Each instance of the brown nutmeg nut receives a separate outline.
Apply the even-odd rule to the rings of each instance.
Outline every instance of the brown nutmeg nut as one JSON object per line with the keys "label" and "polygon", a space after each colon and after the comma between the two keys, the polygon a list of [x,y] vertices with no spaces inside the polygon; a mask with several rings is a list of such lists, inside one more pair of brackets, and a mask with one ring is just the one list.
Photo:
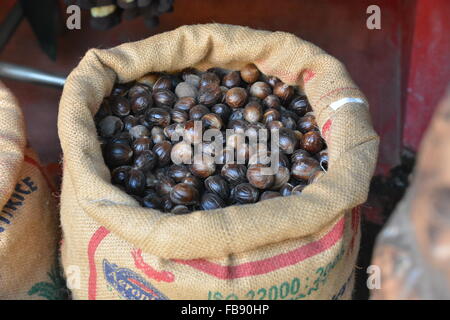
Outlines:
{"label": "brown nutmeg nut", "polygon": [[[247,172],[246,177],[250,184],[259,189],[266,189],[270,188],[273,184],[275,180],[273,173],[268,173],[272,170],[271,169],[264,165],[260,164],[255,164],[250,166],[247,170]],[[265,171],[269,171],[269,172],[265,172]]]}
{"label": "brown nutmeg nut", "polygon": [[162,76],[158,78],[158,79],[154,84],[152,89],[153,89],[154,92],[160,90],[172,90],[173,86],[172,85],[172,79],[168,76]]}
{"label": "brown nutmeg nut", "polygon": [[210,112],[208,108],[205,106],[200,104],[191,108],[191,109],[189,112],[189,116],[190,120],[196,121],[200,121],[204,115],[208,114]]}
{"label": "brown nutmeg nut", "polygon": [[286,183],[281,187],[279,191],[281,195],[281,196],[285,197],[286,196],[290,196],[294,187],[292,184],[288,183]]}
{"label": "brown nutmeg nut", "polygon": [[128,173],[131,169],[131,166],[130,166],[124,165],[126,166],[121,166],[114,169],[111,173],[111,180],[113,184],[121,185],[125,185],[126,182],[128,178]]}
{"label": "brown nutmeg nut", "polygon": [[187,112],[189,112],[189,110],[197,104],[196,101],[196,99],[192,97],[185,97],[178,99],[178,100],[174,105],[173,109],[175,110],[179,110]]}
{"label": "brown nutmeg nut", "polygon": [[244,89],[240,87],[235,87],[230,89],[229,89],[226,94],[225,100],[228,105],[232,108],[239,108],[244,106],[247,100],[248,96],[247,91]]}
{"label": "brown nutmeg nut", "polygon": [[171,160],[171,155],[172,145],[171,143],[167,141],[162,141],[164,142],[156,143],[154,146],[152,150],[156,155],[158,159],[158,165],[159,167],[163,167],[169,164]]}
{"label": "brown nutmeg nut", "polygon": [[272,93],[272,89],[269,84],[266,83],[261,81],[254,82],[251,86],[249,91],[251,95],[258,98],[262,100],[264,99]]}
{"label": "brown nutmeg nut", "polygon": [[279,136],[278,145],[281,151],[282,151],[287,154],[292,154],[294,151],[297,145],[297,139],[292,129],[284,128],[284,127],[279,129]]}
{"label": "brown nutmeg nut", "polygon": [[200,192],[200,189],[201,191],[203,186],[200,178],[191,174],[191,175],[185,177],[181,182],[181,183],[185,183],[190,185]]}
{"label": "brown nutmeg nut", "polygon": [[253,203],[257,202],[259,197],[259,193],[258,189],[253,186],[249,183],[243,183],[239,184],[234,187],[232,192],[233,200],[238,203],[243,204]]}
{"label": "brown nutmeg nut", "polygon": [[295,112],[298,116],[302,117],[308,112],[309,108],[309,104],[307,99],[306,96],[297,96],[291,101],[289,105],[289,109]]}
{"label": "brown nutmeg nut", "polygon": [[171,118],[170,113],[166,110],[162,108],[150,108],[146,114],[146,120],[150,123],[155,126],[165,127],[170,124]]}
{"label": "brown nutmeg nut", "polygon": [[174,164],[169,167],[169,168],[167,172],[168,176],[171,178],[176,182],[180,182],[186,177],[191,175],[191,174],[189,170],[186,165],[180,164]]}
{"label": "brown nutmeg nut", "polygon": [[156,189],[157,194],[163,197],[169,196],[169,195],[173,188],[176,184],[173,179],[170,178],[166,176],[162,176],[158,178],[158,181],[155,186],[155,191]]}
{"label": "brown nutmeg nut", "polygon": [[244,119],[250,123],[256,123],[260,121],[262,117],[262,108],[260,104],[256,102],[249,102],[245,107],[243,113]]}
{"label": "brown nutmeg nut", "polygon": [[287,102],[293,97],[294,93],[294,88],[282,82],[279,82],[274,86],[273,93],[280,98],[282,102]]}
{"label": "brown nutmeg nut", "polygon": [[211,108],[211,112],[212,112],[220,116],[223,122],[229,121],[228,120],[228,119],[231,113],[231,108],[228,106],[224,104],[216,104],[212,107]]}
{"label": "brown nutmeg nut", "polygon": [[135,96],[140,95],[150,95],[151,93],[150,87],[144,84],[138,82],[130,88],[127,94],[128,96],[128,98],[133,99]]}
{"label": "brown nutmeg nut", "polygon": [[137,125],[139,125],[139,119],[136,117],[132,115],[129,115],[122,119],[123,125],[123,129],[126,131],[128,131],[133,127]]}
{"label": "brown nutmeg nut", "polygon": [[266,78],[266,82],[273,87],[280,82],[281,82],[280,79],[274,76],[267,76]]}
{"label": "brown nutmeg nut", "polygon": [[201,87],[199,91],[198,98],[198,102],[207,106],[209,106],[213,105],[217,103],[221,100],[222,96],[222,91],[219,86],[220,85],[214,84],[209,84]]}
{"label": "brown nutmeg nut", "polygon": [[221,176],[225,178],[230,184],[237,184],[242,183],[247,181],[246,178],[246,174],[247,170],[246,166],[241,164],[227,163],[222,167],[221,172]]}
{"label": "brown nutmeg nut", "polygon": [[271,94],[269,95],[263,99],[262,103],[264,107],[269,108],[273,108],[279,110],[281,107],[281,102],[279,97],[275,95]]}
{"label": "brown nutmeg nut", "polygon": [[209,177],[205,179],[204,184],[205,188],[208,192],[213,193],[217,195],[224,200],[226,200],[229,198],[230,192],[229,186],[227,181],[222,177],[218,175],[214,175]]}
{"label": "brown nutmeg nut", "polygon": [[140,170],[144,172],[151,170],[154,168],[157,162],[157,156],[150,150],[143,150],[134,160],[133,167]]}
{"label": "brown nutmeg nut", "polygon": [[313,154],[317,153],[322,150],[324,145],[323,140],[319,132],[315,131],[311,131],[304,134],[302,140],[301,144],[303,149]]}
{"label": "brown nutmeg nut", "polygon": [[197,203],[199,199],[199,194],[197,190],[192,186],[188,184],[184,183],[180,183],[176,185],[175,185],[170,192],[170,199],[173,203],[181,205],[193,205]]}
{"label": "brown nutmeg nut", "polygon": [[305,150],[301,149],[296,149],[291,156],[291,162],[294,163],[299,161],[305,158],[307,158],[311,157],[311,154]]}
{"label": "brown nutmeg nut", "polygon": [[305,115],[299,119],[297,124],[298,130],[304,134],[310,131],[314,131],[318,130],[318,126],[314,116],[310,115]]}
{"label": "brown nutmeg nut", "polygon": [[180,98],[187,97],[191,97],[195,98],[196,97],[198,93],[198,89],[193,85],[189,83],[185,82],[181,82],[176,86],[175,90],[175,94]]}
{"label": "brown nutmeg nut", "polygon": [[216,87],[219,87],[220,85],[220,80],[218,76],[213,72],[206,72],[201,75],[200,84],[200,89],[201,89],[206,86],[212,85]]}
{"label": "brown nutmeg nut", "polygon": [[144,191],[146,183],[146,178],[144,174],[141,170],[135,169],[130,169],[128,173],[128,178],[126,182],[125,186],[127,193],[135,195],[142,195]]}
{"label": "brown nutmeg nut", "polygon": [[121,96],[114,96],[109,99],[109,103],[112,114],[119,117],[123,117],[129,114],[131,110],[130,102],[125,97]]}
{"label": "brown nutmeg nut", "polygon": [[187,120],[188,122],[189,117],[188,113],[184,111],[176,109],[172,109],[170,112],[171,120],[176,123],[185,123]]}
{"label": "brown nutmeg nut", "polygon": [[242,68],[240,72],[240,75],[242,79],[246,82],[251,84],[252,83],[256,82],[259,78],[260,76],[260,72],[257,67],[253,64],[248,64]]}
{"label": "brown nutmeg nut", "polygon": [[207,157],[203,157],[202,161],[196,161],[195,157],[194,159],[194,163],[189,166],[190,171],[196,176],[200,177],[201,178],[206,178],[210,176],[215,173],[216,166],[212,158]]}
{"label": "brown nutmeg nut", "polygon": [[159,89],[161,90],[153,91],[153,99],[156,104],[156,106],[160,108],[163,107],[172,108],[172,106],[176,103],[177,99],[176,95],[171,91],[166,89]]}
{"label": "brown nutmeg nut", "polygon": [[152,107],[153,103],[153,100],[150,94],[146,93],[142,93],[144,94],[135,94],[131,100],[131,110],[134,115],[138,115],[144,113],[147,109]]}
{"label": "brown nutmeg nut", "polygon": [[239,72],[235,71],[231,71],[224,76],[222,80],[222,85],[228,88],[232,88],[240,85],[241,81],[241,78]]}
{"label": "brown nutmeg nut", "polygon": [[290,178],[290,172],[288,168],[283,166],[279,166],[277,171],[274,177],[274,182],[272,186],[271,185],[271,190],[278,190],[288,182]]}
{"label": "brown nutmeg nut", "polygon": [[202,197],[200,203],[200,208],[203,210],[212,210],[225,207],[226,205],[225,201],[217,195],[213,193],[205,193]]}
{"label": "brown nutmeg nut", "polygon": [[191,211],[187,206],[183,205],[175,205],[171,211],[171,213],[178,215],[185,214],[187,214],[191,212]]}
{"label": "brown nutmeg nut", "polygon": [[313,176],[315,172],[320,170],[320,166],[317,160],[316,160],[312,158],[304,158],[292,164],[291,171],[292,176],[297,180],[300,181],[307,181]]}
{"label": "brown nutmeg nut", "polygon": [[109,167],[113,167],[125,165],[130,164],[133,156],[133,152],[128,144],[115,143],[107,145],[106,150],[105,160]]}
{"label": "brown nutmeg nut", "polygon": [[153,73],[149,73],[138,79],[137,78],[137,83],[141,85],[145,85],[149,87],[149,88],[153,88],[153,87],[156,82],[161,76],[159,73],[151,72]]}
{"label": "brown nutmeg nut", "polygon": [[282,196],[281,195],[279,192],[271,191],[266,191],[262,193],[260,197],[260,201],[271,199],[278,197]]}
{"label": "brown nutmeg nut", "polygon": [[207,113],[209,114],[205,114],[201,119],[204,127],[206,129],[212,128],[220,130],[223,126],[223,122],[221,118],[221,117],[214,113]]}
{"label": "brown nutmeg nut", "polygon": [[271,108],[270,108],[266,110],[263,115],[263,122],[267,124],[269,122],[277,120],[280,120],[281,116],[280,112],[278,110]]}

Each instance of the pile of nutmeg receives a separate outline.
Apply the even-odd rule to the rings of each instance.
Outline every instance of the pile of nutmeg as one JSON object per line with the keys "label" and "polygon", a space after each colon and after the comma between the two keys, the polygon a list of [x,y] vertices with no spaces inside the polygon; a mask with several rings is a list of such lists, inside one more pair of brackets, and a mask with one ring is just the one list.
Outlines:
{"label": "pile of nutmeg", "polygon": [[213,68],[203,72],[190,68],[174,74],[150,73],[132,83],[116,84],[110,96],[105,98],[95,117],[99,137],[105,162],[110,169],[112,183],[134,197],[142,206],[176,214],[183,214],[198,210],[210,210],[232,205],[247,204],[282,196],[299,195],[307,184],[312,183],[328,168],[328,154],[307,98],[295,87],[287,85],[275,77],[262,74],[254,64],[248,64],[239,71],[231,71],[218,68]]}

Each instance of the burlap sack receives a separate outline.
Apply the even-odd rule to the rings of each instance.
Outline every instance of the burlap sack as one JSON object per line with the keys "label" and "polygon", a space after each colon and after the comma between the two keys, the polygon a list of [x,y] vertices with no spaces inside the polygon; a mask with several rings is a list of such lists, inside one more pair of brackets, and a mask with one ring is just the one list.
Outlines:
{"label": "burlap sack", "polygon": [[[353,285],[353,271],[359,244],[359,217],[357,206],[365,201],[377,156],[378,139],[370,122],[367,103],[363,95],[351,80],[342,64],[313,45],[288,33],[259,31],[237,26],[212,24],[187,26],[140,41],[105,50],[91,49],[69,76],[61,99],[58,126],[64,157],[61,215],[64,241],[62,249],[63,267],[80,270],[80,285],[72,290],[74,299],[310,299],[350,298]],[[215,66],[238,69],[253,61],[263,73],[277,76],[287,83],[302,86],[316,113],[321,130],[329,145],[330,155],[329,171],[320,181],[305,188],[301,196],[274,199],[250,205],[233,206],[211,212],[200,211],[188,215],[176,216],[142,208],[134,199],[111,184],[109,171],[102,157],[93,118],[104,96],[109,95],[114,82],[129,82],[151,71],[173,71],[192,66],[203,70]]]}
{"label": "burlap sack", "polygon": [[2,209],[0,213],[0,299],[58,299],[62,297],[64,284],[60,275],[56,261],[58,234],[57,230],[58,220],[55,200],[52,196],[53,185],[46,177],[35,153],[27,148],[24,122],[21,111],[11,93],[0,83],[0,205]]}

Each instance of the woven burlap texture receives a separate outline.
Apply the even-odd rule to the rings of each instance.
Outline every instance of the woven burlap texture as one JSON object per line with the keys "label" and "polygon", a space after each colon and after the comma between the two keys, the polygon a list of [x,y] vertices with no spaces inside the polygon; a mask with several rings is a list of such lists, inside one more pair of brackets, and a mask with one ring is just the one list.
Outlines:
{"label": "woven burlap texture", "polygon": [[[211,24],[186,26],[133,43],[127,43],[107,50],[91,49],[68,77],[61,100],[58,121],[58,129],[64,156],[64,180],[73,185],[73,194],[64,194],[64,187],[62,197],[71,197],[87,216],[86,223],[95,222],[111,231],[115,235],[148,254],[167,259],[186,259],[223,257],[229,254],[243,252],[285,240],[307,237],[327,228],[345,213],[366,200],[369,184],[377,157],[378,137],[372,128],[367,104],[349,103],[334,113],[328,106],[332,102],[345,97],[365,98],[352,81],[341,63],[317,47],[288,33],[260,31],[238,26]],[[208,212],[200,211],[187,215],[176,216],[140,207],[137,201],[110,183],[110,173],[103,160],[93,118],[103,98],[111,92],[114,82],[128,82],[154,71],[177,71],[189,66],[204,69],[215,66],[231,69],[239,69],[252,61],[265,74],[277,76],[286,83],[300,86],[308,97],[317,116],[320,128],[331,117],[333,122],[328,142],[330,154],[329,170],[320,181],[305,188],[300,196],[274,199],[250,205],[234,206]],[[63,225],[65,234],[70,234],[75,226]],[[71,216],[70,209],[63,206],[62,215]],[[303,80],[306,70],[313,75],[307,82]]]}
{"label": "woven burlap texture", "polygon": [[[55,263],[57,240],[57,220],[55,203],[51,195],[51,191],[44,176],[41,171],[37,157],[34,152],[26,148],[26,137],[24,121],[22,113],[17,102],[9,90],[0,82],[0,207],[2,207],[0,225],[0,299],[43,299],[44,297],[39,289],[31,290],[37,283],[52,282],[48,275]],[[46,289],[45,295],[49,298],[55,293]]]}

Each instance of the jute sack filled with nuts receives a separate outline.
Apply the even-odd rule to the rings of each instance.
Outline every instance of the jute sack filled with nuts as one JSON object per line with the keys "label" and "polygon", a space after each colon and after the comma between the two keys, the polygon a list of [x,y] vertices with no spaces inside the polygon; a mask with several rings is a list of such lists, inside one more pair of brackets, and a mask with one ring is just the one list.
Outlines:
{"label": "jute sack filled with nuts", "polygon": [[58,237],[57,227],[58,223],[56,205],[51,193],[53,186],[46,177],[35,153],[26,147],[26,138],[24,121],[20,108],[11,93],[0,82],[0,205],[1,209],[0,217],[0,299],[58,299],[63,285],[60,281],[56,260]]}
{"label": "jute sack filled with nuts", "polygon": [[[365,201],[377,157],[378,137],[372,128],[366,99],[350,78],[342,64],[313,45],[288,33],[259,31],[237,26],[212,24],[187,26],[140,41],[105,50],[91,49],[69,76],[61,99],[58,125],[64,156],[61,214],[63,231],[62,261],[66,271],[76,265],[80,270],[80,284],[72,289],[74,299],[349,299],[352,293],[355,262],[359,246],[359,205]],[[273,199],[249,205],[233,206],[213,211],[199,211],[185,215],[173,215],[142,207],[135,199],[111,184],[110,171],[104,163],[93,117],[105,96],[109,95],[115,82],[125,83],[139,78],[150,72],[174,72],[191,66],[202,71],[215,66],[237,71],[251,61],[265,74],[277,76],[286,83],[300,86],[307,96],[314,110],[322,135],[326,140],[330,156],[328,171],[321,179],[306,187],[301,195]]]}

